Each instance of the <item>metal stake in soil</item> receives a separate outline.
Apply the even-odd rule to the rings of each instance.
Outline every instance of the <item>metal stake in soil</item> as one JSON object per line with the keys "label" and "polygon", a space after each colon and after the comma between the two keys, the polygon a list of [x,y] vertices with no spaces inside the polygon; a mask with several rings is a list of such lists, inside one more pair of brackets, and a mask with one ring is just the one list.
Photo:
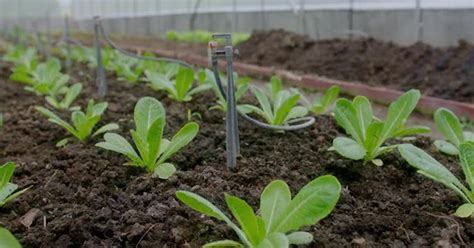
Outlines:
{"label": "metal stake in soil", "polygon": [[97,78],[96,85],[98,89],[98,92],[99,96],[103,98],[107,93],[107,83],[106,79],[105,74],[102,57],[101,46],[99,38],[99,33],[101,25],[100,21],[100,17],[96,16],[97,17],[94,17],[95,22],[94,22],[95,44],[96,51],[97,67]]}
{"label": "metal stake in soil", "polygon": [[237,156],[240,152],[240,148],[238,124],[237,112],[235,98],[235,88],[233,74],[233,55],[234,51],[232,45],[232,38],[230,34],[212,34],[213,39],[223,39],[225,43],[224,49],[217,49],[217,43],[211,41],[209,45],[210,53],[210,58],[213,64],[217,64],[217,58],[222,57],[226,58],[227,81],[228,83],[226,93],[225,95],[227,99],[226,134],[227,163],[228,169],[235,169],[237,161]]}

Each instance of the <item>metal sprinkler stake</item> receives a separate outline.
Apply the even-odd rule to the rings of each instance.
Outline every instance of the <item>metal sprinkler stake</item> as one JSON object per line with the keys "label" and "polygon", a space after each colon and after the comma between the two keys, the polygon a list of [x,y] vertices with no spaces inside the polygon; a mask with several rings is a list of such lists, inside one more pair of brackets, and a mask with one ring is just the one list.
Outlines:
{"label": "metal sprinkler stake", "polygon": [[98,16],[94,17],[94,21],[95,43],[96,52],[97,66],[97,74],[96,85],[98,89],[98,93],[101,98],[105,97],[105,96],[107,92],[107,83],[103,64],[101,48],[100,39],[99,39],[101,23],[100,18],[101,17]]}
{"label": "metal sprinkler stake", "polygon": [[222,39],[226,42],[223,49],[217,49],[217,42],[213,41],[209,42],[209,54],[208,54],[211,65],[217,65],[218,58],[225,57],[227,73],[227,83],[226,96],[227,100],[226,133],[227,164],[227,167],[232,170],[236,168],[237,157],[240,152],[240,147],[238,123],[237,108],[235,98],[235,87],[233,73],[233,60],[234,50],[232,44],[232,38],[231,34],[213,34],[212,39]]}

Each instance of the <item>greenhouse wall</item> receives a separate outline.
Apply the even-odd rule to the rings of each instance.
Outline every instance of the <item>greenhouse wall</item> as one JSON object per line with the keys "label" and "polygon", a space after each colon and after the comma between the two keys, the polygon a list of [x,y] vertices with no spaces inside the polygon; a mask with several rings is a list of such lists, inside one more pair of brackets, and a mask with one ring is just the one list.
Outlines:
{"label": "greenhouse wall", "polygon": [[[281,28],[308,35],[316,39],[341,38],[364,36],[369,36],[406,45],[421,41],[438,46],[455,45],[460,38],[474,43],[474,1],[470,0],[351,0],[198,0],[169,1],[165,0],[78,0],[74,1],[58,0],[0,0],[0,21],[3,32],[17,24],[30,30],[61,30],[64,25],[64,15],[69,15],[74,22],[73,27],[83,30],[91,30],[91,21],[94,16],[102,16],[109,32],[120,34],[161,36],[168,30],[203,29],[222,32],[237,31],[250,32],[254,30]],[[192,24],[191,19],[195,20]]]}

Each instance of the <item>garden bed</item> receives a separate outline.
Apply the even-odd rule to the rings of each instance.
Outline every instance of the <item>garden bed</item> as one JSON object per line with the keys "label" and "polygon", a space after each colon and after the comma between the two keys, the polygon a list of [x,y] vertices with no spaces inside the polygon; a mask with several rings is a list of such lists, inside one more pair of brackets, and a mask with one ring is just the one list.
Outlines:
{"label": "garden bed", "polygon": [[[0,81],[0,112],[4,112],[5,124],[0,133],[0,162],[14,161],[19,164],[13,181],[21,186],[33,186],[29,191],[0,210],[0,223],[6,225],[20,240],[24,247],[197,247],[209,241],[235,237],[232,231],[222,223],[202,216],[177,201],[173,195],[177,189],[191,190],[204,196],[219,206],[224,206],[224,191],[247,200],[256,210],[261,190],[273,179],[284,179],[295,193],[309,181],[320,175],[331,174],[339,179],[343,187],[341,198],[334,211],[317,225],[305,229],[316,237],[310,247],[387,246],[435,246],[474,245],[474,221],[470,219],[459,219],[449,215],[462,203],[458,196],[444,187],[419,175],[396,154],[388,154],[382,157],[386,165],[378,167],[344,159],[335,153],[327,151],[334,138],[343,133],[331,116],[317,116],[314,127],[295,132],[277,133],[257,128],[242,120],[240,129],[242,146],[237,173],[225,170],[225,127],[222,112],[207,110],[213,104],[211,91],[195,97],[190,103],[181,104],[173,101],[161,93],[154,92],[142,84],[134,85],[109,78],[110,92],[106,99],[110,104],[101,123],[118,122],[121,128],[118,132],[128,137],[128,130],[133,128],[132,113],[136,101],[143,96],[153,96],[163,102],[167,112],[167,134],[176,132],[187,120],[186,108],[200,113],[202,117],[193,119],[200,124],[200,131],[196,139],[172,159],[179,171],[168,181],[152,178],[143,171],[122,165],[126,162],[124,157],[94,147],[100,138],[84,144],[74,143],[64,148],[56,148],[55,143],[66,135],[64,131],[48,121],[33,109],[34,105],[44,105],[43,99],[23,90],[22,86],[7,79],[9,74],[8,66],[2,66]],[[86,67],[77,65],[71,75],[86,86],[79,102],[83,106],[88,98],[95,95],[95,79]],[[418,137],[414,142],[459,174],[460,170],[455,158],[449,158],[437,153],[428,137]],[[37,208],[32,224],[23,222],[21,217]]]}
{"label": "garden bed", "polygon": [[352,40],[341,40],[337,39],[316,41],[304,36],[281,30],[254,32],[250,39],[240,45],[241,59],[247,63],[266,66],[274,66],[278,68],[308,73],[345,81],[355,81],[374,86],[380,86],[405,91],[414,88],[420,89],[423,94],[436,97],[470,103],[474,103],[474,46],[461,41],[458,46],[446,48],[435,48],[428,45],[419,43],[405,47],[369,38],[356,38]]}

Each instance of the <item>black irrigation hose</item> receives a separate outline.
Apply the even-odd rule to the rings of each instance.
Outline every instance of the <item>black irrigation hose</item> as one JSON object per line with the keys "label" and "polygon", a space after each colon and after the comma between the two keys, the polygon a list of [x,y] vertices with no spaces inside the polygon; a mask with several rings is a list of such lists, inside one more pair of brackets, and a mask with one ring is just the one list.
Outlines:
{"label": "black irrigation hose", "polygon": [[[253,124],[257,126],[262,128],[275,130],[292,131],[301,129],[309,127],[315,123],[315,118],[311,116],[304,117],[298,118],[288,121],[288,125],[284,126],[271,125],[260,121],[255,119],[240,111],[238,112],[244,119]],[[225,100],[226,98],[225,91],[221,80],[219,74],[218,68],[217,61],[212,61],[213,72],[220,92]],[[299,123],[301,124],[290,125],[295,123]]]}
{"label": "black irrigation hose", "polygon": [[161,62],[165,62],[176,63],[186,67],[193,68],[193,66],[181,60],[172,59],[168,58],[161,58],[151,57],[141,56],[125,50],[117,46],[109,37],[104,30],[104,29],[101,23],[99,23],[99,28],[102,35],[105,41],[114,49],[127,56],[133,57],[138,59],[154,61]]}

